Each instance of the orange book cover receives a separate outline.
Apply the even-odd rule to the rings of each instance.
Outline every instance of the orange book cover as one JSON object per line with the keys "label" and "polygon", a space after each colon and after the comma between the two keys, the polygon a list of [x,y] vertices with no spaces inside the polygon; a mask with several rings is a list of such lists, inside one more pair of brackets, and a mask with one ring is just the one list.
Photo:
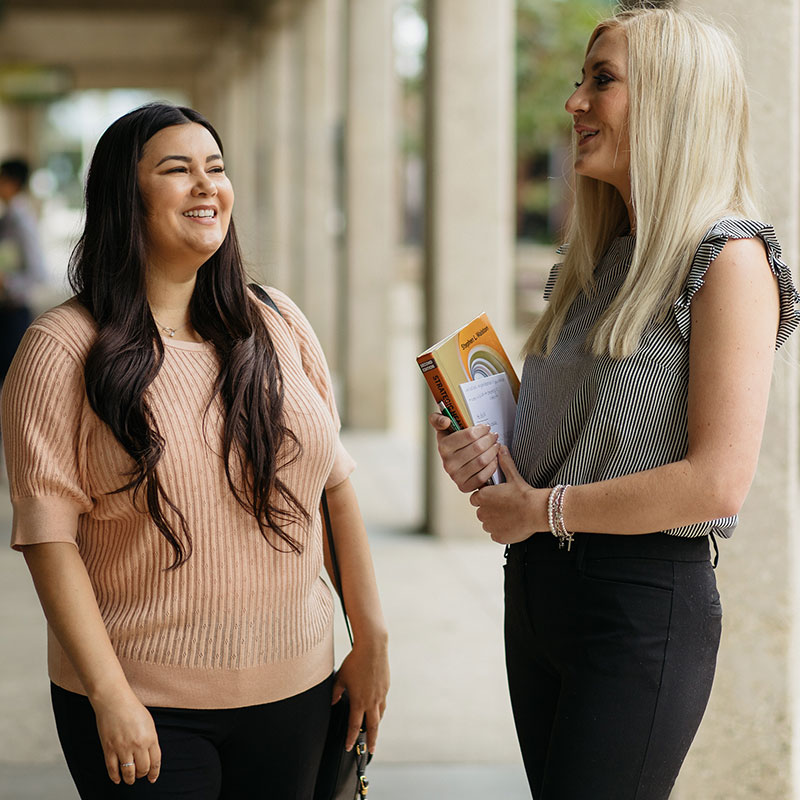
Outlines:
{"label": "orange book cover", "polygon": [[417,362],[427,382],[436,404],[443,402],[461,429],[474,423],[461,387],[462,383],[505,373],[515,402],[518,398],[519,381],[514,368],[485,312],[476,318],[418,356]]}

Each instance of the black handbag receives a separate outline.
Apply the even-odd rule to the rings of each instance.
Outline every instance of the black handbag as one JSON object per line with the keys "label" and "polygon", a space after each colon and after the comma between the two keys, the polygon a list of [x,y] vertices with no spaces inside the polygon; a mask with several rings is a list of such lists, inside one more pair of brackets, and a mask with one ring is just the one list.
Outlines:
{"label": "black handbag", "polygon": [[[352,751],[346,752],[344,746],[349,720],[349,702],[346,692],[332,708],[323,752],[316,780],[313,800],[356,800],[367,797],[369,783],[364,770],[373,757],[367,750],[366,733],[363,722]],[[341,604],[348,636],[352,647],[353,637],[341,587],[341,579],[335,547],[326,493],[323,489],[321,502],[335,586]],[[260,300],[283,316],[268,293],[258,284],[253,283],[248,286]]]}
{"label": "black handbag", "polygon": [[[365,773],[366,767],[373,757],[368,751],[366,741],[366,732],[362,724],[353,749],[349,752],[345,751],[344,744],[348,726],[349,712],[349,702],[346,693],[332,708],[325,744],[314,791],[314,800],[355,800],[367,797],[369,782]],[[322,498],[322,506],[336,591],[339,596],[349,638],[352,646],[353,638],[341,588],[341,579],[336,555],[326,494],[323,489]]]}

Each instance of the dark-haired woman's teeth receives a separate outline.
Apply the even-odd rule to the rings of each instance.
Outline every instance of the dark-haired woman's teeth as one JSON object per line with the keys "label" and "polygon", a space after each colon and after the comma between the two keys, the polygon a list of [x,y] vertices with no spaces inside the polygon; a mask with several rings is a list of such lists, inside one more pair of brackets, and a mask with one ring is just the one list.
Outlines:
{"label": "dark-haired woman's teeth", "polygon": [[203,209],[201,210],[195,210],[184,212],[183,216],[194,217],[214,217],[216,212],[212,209]]}

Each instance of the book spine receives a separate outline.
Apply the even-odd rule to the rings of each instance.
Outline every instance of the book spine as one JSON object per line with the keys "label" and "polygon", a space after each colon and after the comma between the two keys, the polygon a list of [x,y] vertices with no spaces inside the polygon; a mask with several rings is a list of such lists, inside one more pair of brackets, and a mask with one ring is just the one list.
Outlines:
{"label": "book spine", "polygon": [[426,354],[416,359],[436,403],[443,402],[461,429],[468,427],[463,415],[456,404],[451,390],[447,383],[441,370],[437,364],[432,354]]}

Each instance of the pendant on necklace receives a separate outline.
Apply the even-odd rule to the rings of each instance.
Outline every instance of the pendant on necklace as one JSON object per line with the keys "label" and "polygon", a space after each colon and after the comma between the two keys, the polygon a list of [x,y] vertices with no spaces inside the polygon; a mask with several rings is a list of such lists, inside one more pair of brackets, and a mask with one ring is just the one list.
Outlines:
{"label": "pendant on necklace", "polygon": [[162,327],[162,331],[171,337],[174,337],[177,329],[166,327]]}

